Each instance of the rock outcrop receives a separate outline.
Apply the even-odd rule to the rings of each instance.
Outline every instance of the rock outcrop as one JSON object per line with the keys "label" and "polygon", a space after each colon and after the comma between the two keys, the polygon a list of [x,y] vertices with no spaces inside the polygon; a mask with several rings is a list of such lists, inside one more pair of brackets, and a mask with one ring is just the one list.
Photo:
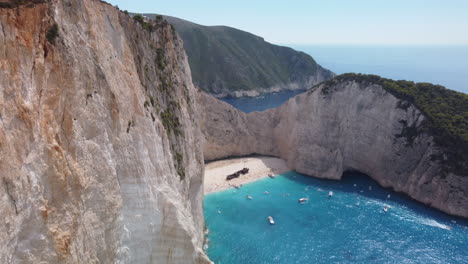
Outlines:
{"label": "rock outcrop", "polygon": [[0,210],[3,219],[0,225],[0,263],[209,263],[202,250],[204,222],[202,209],[203,191],[203,159],[201,150],[195,94],[187,59],[180,40],[168,23],[161,21],[149,27],[135,22],[130,16],[103,2],[91,0],[3,1],[0,10]]}
{"label": "rock outcrop", "polygon": [[378,85],[351,81],[336,82],[330,87],[325,84],[319,85],[304,93],[292,98],[279,108],[246,114],[204,93],[198,95],[203,107],[202,128],[205,137],[204,154],[206,161],[227,157],[254,154],[271,155],[285,159],[290,168],[305,174],[327,179],[340,179],[345,171],[357,171],[367,174],[385,187],[391,187],[396,191],[405,193],[419,201],[453,215],[468,217],[468,175],[457,175],[453,173],[443,173],[441,163],[432,157],[445,153],[434,142],[433,137],[427,133],[421,133],[411,138],[404,136],[408,128],[420,128],[426,117],[414,106],[397,98]]}

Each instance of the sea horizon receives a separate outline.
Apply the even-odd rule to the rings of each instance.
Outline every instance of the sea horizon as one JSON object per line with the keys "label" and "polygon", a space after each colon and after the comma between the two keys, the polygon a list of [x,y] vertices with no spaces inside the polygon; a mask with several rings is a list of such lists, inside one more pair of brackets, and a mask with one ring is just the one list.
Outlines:
{"label": "sea horizon", "polygon": [[312,56],[317,63],[339,75],[345,73],[352,73],[375,74],[385,78],[418,82],[426,82],[444,86],[449,89],[468,94],[468,45],[461,44],[457,45],[436,45],[432,44],[422,45],[402,45],[352,44],[277,44],[286,46],[306,53]]}

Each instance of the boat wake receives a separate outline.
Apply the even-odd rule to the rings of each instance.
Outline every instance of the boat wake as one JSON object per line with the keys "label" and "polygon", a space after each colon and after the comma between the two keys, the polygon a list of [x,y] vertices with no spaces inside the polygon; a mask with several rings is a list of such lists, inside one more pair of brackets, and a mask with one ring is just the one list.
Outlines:
{"label": "boat wake", "polygon": [[403,220],[415,223],[424,225],[429,226],[435,227],[447,230],[451,230],[451,227],[447,225],[440,223],[435,220],[427,218],[424,218],[412,216],[399,216],[400,219]]}
{"label": "boat wake", "polygon": [[419,223],[426,225],[440,228],[448,230],[451,230],[451,227],[440,223],[432,219],[421,219],[420,218]]}

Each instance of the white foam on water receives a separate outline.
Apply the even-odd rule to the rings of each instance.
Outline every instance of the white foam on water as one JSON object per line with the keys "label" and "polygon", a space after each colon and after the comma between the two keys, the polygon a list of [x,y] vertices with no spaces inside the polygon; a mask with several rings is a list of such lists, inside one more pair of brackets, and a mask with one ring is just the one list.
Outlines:
{"label": "white foam on water", "polygon": [[448,226],[440,223],[432,219],[422,219],[418,222],[425,225],[441,228],[444,229],[449,230],[452,228]]}
{"label": "white foam on water", "polygon": [[[407,214],[405,215],[395,215],[401,220],[403,220],[411,222],[418,224],[422,224],[425,225],[439,228],[447,230],[451,230],[451,227],[438,222],[435,220],[429,218],[419,217],[411,214],[411,212],[403,212]],[[400,212],[402,211],[400,210],[399,210]]]}

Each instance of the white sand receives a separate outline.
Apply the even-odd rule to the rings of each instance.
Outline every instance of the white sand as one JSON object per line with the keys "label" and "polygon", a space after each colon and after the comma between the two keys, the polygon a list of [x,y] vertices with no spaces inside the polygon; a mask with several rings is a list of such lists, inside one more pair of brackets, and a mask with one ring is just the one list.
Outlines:
{"label": "white sand", "polygon": [[[225,190],[233,187],[233,185],[237,185],[249,183],[268,176],[269,173],[274,175],[286,172],[291,170],[287,166],[285,161],[278,158],[257,156],[253,157],[239,158],[216,161],[205,164],[205,175],[204,192],[205,194]],[[250,171],[246,174],[232,180],[226,182],[226,176],[242,169],[247,167]]]}

